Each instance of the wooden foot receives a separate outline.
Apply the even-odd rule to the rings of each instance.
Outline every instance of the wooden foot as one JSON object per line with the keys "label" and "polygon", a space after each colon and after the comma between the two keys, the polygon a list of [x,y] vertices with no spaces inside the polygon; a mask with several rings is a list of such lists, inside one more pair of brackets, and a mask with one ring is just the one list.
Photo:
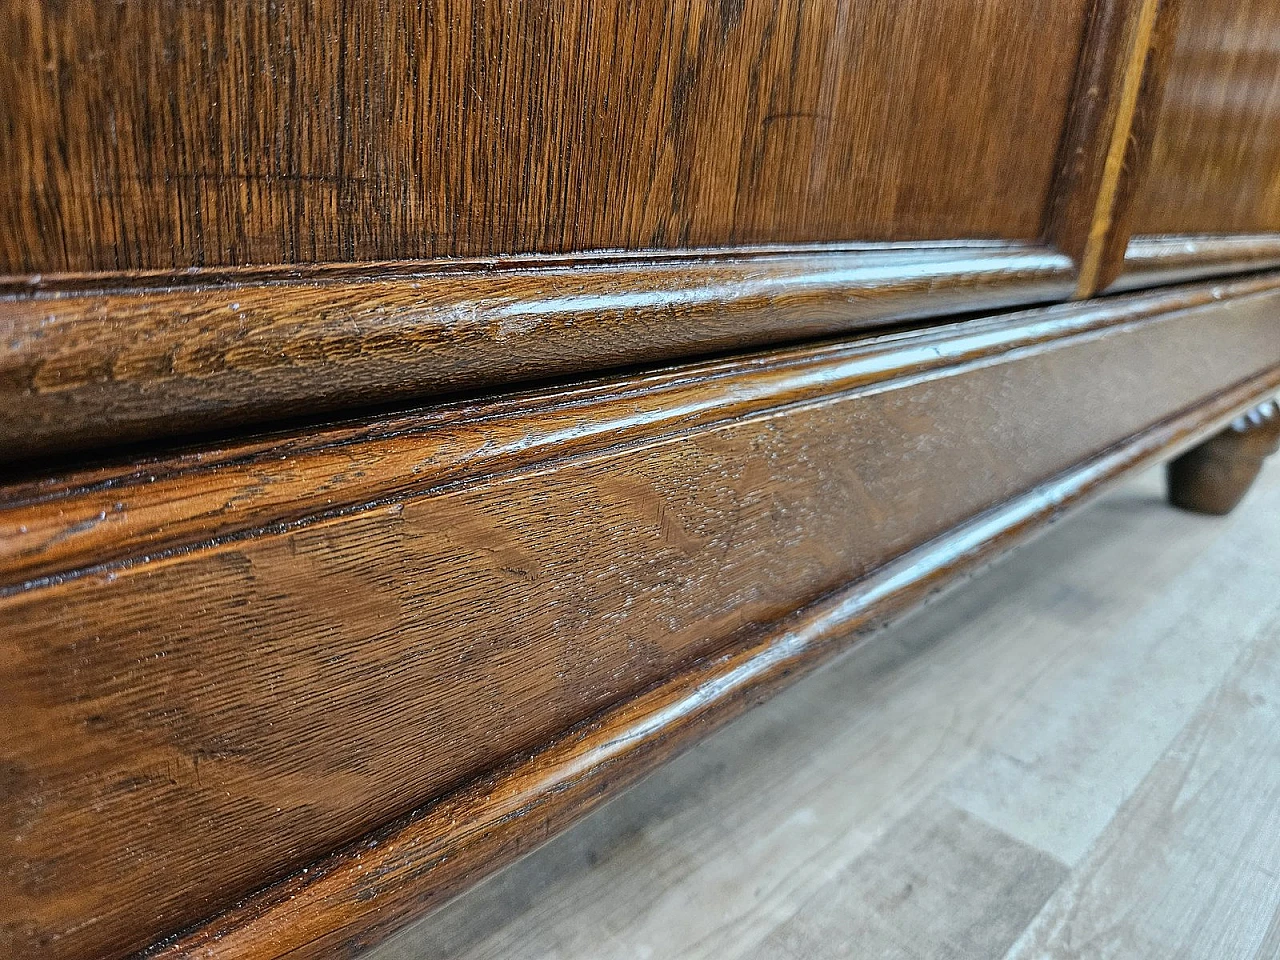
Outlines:
{"label": "wooden foot", "polygon": [[1169,499],[1172,504],[1183,509],[1206,514],[1225,515],[1239,503],[1260,471],[1263,460],[1280,446],[1280,407],[1276,400],[1269,400],[1238,418],[1225,430],[1170,462],[1167,467]]}

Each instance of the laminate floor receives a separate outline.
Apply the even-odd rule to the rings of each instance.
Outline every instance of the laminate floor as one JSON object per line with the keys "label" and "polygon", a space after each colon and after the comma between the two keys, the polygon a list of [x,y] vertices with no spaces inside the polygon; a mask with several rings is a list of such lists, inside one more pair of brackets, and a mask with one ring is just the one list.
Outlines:
{"label": "laminate floor", "polygon": [[1188,515],[1163,504],[1160,474],[1149,473],[1069,519],[989,572],[755,710],[534,854],[367,954],[368,960],[690,958],[1010,958],[1280,958],[1280,463],[1273,462],[1242,506],[1227,519]]}

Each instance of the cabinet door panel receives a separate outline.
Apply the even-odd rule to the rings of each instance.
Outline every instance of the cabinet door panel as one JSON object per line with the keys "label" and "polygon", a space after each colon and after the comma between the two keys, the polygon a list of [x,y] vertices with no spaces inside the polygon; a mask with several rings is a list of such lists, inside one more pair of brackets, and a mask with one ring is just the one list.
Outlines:
{"label": "cabinet door panel", "polygon": [[1135,234],[1250,234],[1280,231],[1280,0],[1200,0],[1182,4],[1148,171],[1135,202],[1133,226]]}
{"label": "cabinet door panel", "polygon": [[1035,240],[1041,233],[1085,25],[1088,0],[840,0],[806,4],[793,0],[567,0],[563,2],[448,0],[424,3],[252,2],[51,5],[1,0],[9,40],[0,61],[2,158],[9,175],[0,189],[0,274],[476,256],[506,253],[849,241],[977,238]]}

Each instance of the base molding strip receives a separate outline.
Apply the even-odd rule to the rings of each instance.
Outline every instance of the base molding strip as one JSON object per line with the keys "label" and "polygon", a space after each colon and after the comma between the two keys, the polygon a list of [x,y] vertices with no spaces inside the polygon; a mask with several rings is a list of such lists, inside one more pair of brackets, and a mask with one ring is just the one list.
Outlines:
{"label": "base molding strip", "polygon": [[537,842],[660,758],[794,673],[995,552],[1144,458],[1169,454],[1276,387],[1280,371],[1280,273],[651,370],[587,383],[553,386],[17,480],[0,487],[0,812],[19,828],[0,832],[0,875],[11,879],[0,953],[80,960],[121,958],[219,916],[161,952],[232,958],[341,955]]}
{"label": "base molding strip", "polygon": [[546,746],[247,900],[213,921],[144,954],[153,960],[351,957],[485,876],[542,844],[682,750],[906,612],[956,584],[1129,475],[1196,444],[1280,388],[1279,368],[1233,387],[1200,406],[1182,412],[936,538],[750,638],[741,638],[724,653],[703,659],[641,695],[613,707]]}
{"label": "base molding strip", "polygon": [[1111,293],[1175,283],[1182,283],[1214,276],[1220,277],[1280,267],[1280,233],[1224,236],[1199,235],[1136,236],[1130,239],[1126,250],[1121,274],[1106,290]]}
{"label": "base molding strip", "polygon": [[420,400],[431,396],[840,333],[934,316],[1066,299],[1072,287],[1072,264],[1066,255],[1035,244],[978,242],[694,251],[663,256],[510,258],[486,263],[391,264],[318,270],[191,275],[141,290],[107,276],[62,289],[45,277],[27,290],[0,291],[0,407],[0,462],[85,448],[310,418]]}

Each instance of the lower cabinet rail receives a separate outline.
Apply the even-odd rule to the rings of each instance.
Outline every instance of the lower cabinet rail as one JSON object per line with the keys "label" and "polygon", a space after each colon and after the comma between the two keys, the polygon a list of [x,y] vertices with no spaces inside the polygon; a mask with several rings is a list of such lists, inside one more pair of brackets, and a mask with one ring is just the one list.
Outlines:
{"label": "lower cabinet rail", "polygon": [[10,898],[0,936],[6,955],[258,958],[347,956],[536,845],[719,724],[1037,530],[1115,480],[1196,444],[1280,389],[1280,273],[749,356],[448,405],[291,435],[277,435],[0,487],[0,808],[8,823],[0,856]]}

